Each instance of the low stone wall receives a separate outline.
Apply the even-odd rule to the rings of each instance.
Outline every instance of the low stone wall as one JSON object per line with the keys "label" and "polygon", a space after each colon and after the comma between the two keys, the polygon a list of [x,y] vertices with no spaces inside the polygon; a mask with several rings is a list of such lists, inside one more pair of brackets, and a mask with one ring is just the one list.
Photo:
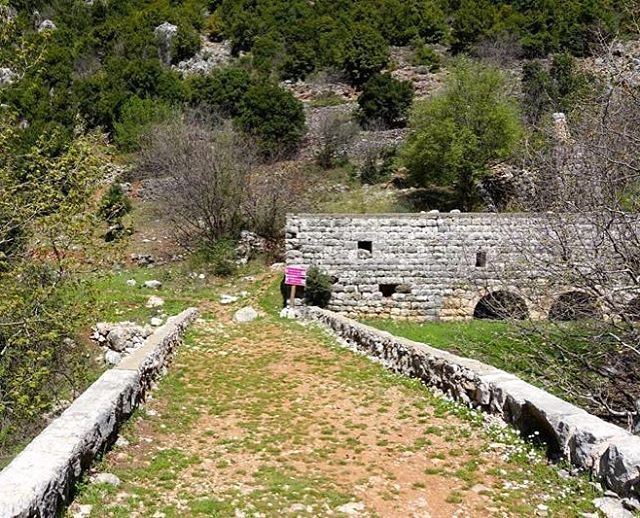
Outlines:
{"label": "low stone wall", "polygon": [[181,339],[187,326],[195,319],[198,313],[196,309],[191,308],[172,318],[145,341],[144,345],[124,360],[118,366],[107,371],[82,394],[17,456],[0,474],[0,517],[42,517],[55,516],[71,496],[75,483],[95,458],[109,448],[116,439],[119,427],[143,398],[151,383]]}
{"label": "low stone wall", "polygon": [[317,308],[306,308],[304,317],[320,322],[353,347],[379,360],[393,371],[422,380],[427,385],[436,387],[464,404],[498,415],[528,436],[536,431],[547,444],[550,456],[569,460],[575,466],[589,471],[608,488],[623,497],[640,497],[640,438],[530,384],[511,374],[475,360],[468,359],[367,326],[333,312]]}

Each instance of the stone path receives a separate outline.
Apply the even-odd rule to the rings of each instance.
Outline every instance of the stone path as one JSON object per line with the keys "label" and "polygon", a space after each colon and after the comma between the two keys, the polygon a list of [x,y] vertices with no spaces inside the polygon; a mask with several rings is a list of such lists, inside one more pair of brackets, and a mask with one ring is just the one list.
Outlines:
{"label": "stone path", "polygon": [[592,487],[583,479],[565,477],[506,429],[490,428],[478,416],[437,397],[417,383],[394,376],[372,362],[341,347],[319,329],[267,315],[249,324],[233,323],[229,306],[211,306],[194,326],[169,371],[145,407],[123,430],[124,437],[95,470],[117,475],[120,484],[86,482],[68,512],[69,516],[148,516],[156,518],[179,516],[267,517],[276,516],[378,516],[389,517],[580,516],[581,511],[591,511]]}

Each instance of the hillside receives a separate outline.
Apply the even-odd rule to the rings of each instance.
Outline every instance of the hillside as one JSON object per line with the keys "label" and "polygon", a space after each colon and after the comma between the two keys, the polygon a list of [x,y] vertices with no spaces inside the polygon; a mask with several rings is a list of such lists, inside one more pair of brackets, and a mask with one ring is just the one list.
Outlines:
{"label": "hillside", "polygon": [[[167,317],[141,309],[151,290],[123,294],[122,280],[150,267],[167,277],[178,300],[168,301],[167,311],[206,294],[198,282],[210,278],[239,280],[238,267],[283,260],[284,217],[287,212],[564,211],[621,213],[637,211],[640,150],[640,53],[635,0],[543,1],[423,0],[0,0],[0,289],[0,449],[7,459],[106,366],[101,350],[88,339],[92,325],[105,319]],[[633,396],[613,398],[622,408],[608,409],[609,398],[593,403],[626,417],[633,411]],[[631,277],[640,275],[636,252],[624,250],[622,261]],[[638,338],[632,321],[615,333],[634,348]],[[601,279],[589,278],[584,288],[597,290]],[[634,232],[628,243],[640,242]]]}

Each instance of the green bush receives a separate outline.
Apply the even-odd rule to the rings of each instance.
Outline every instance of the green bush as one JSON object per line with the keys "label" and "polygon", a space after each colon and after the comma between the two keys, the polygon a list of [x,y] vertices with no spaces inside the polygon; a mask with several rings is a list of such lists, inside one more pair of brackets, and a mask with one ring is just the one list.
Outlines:
{"label": "green bush", "polygon": [[218,276],[225,277],[233,275],[238,269],[236,246],[236,242],[231,239],[221,239],[210,245],[204,246],[197,250],[193,258],[196,264],[208,267],[213,274]]}
{"label": "green bush", "polygon": [[196,75],[189,79],[187,89],[190,104],[194,106],[204,106],[213,112],[232,117],[237,116],[240,112],[243,101],[251,83],[251,78],[246,70],[235,67],[227,67],[214,70],[206,75]]}
{"label": "green bush", "polygon": [[414,91],[412,83],[408,81],[399,81],[387,73],[374,76],[364,85],[362,93],[358,98],[358,117],[361,123],[365,126],[378,123],[389,128],[405,126],[407,116],[413,101]]}
{"label": "green bush", "polygon": [[440,55],[430,47],[421,42],[415,46],[412,62],[415,66],[422,66],[427,68],[431,72],[435,72],[440,69],[441,63]]}
{"label": "green bush", "polygon": [[177,33],[173,42],[172,62],[175,63],[188,59],[193,56],[194,56],[201,46],[201,41],[199,33],[191,26],[187,24],[179,24]]}
{"label": "green bush", "polygon": [[119,148],[124,151],[129,152],[138,150],[140,146],[140,140],[151,127],[172,117],[175,113],[174,109],[167,103],[161,100],[153,99],[144,99],[134,96],[124,102],[119,119],[114,125],[114,139]]}
{"label": "green bush", "polygon": [[118,221],[131,211],[132,206],[129,198],[124,192],[120,184],[118,183],[113,183],[102,197],[99,210],[99,214],[107,223],[113,223]]}
{"label": "green bush", "polygon": [[363,84],[386,66],[389,60],[389,54],[388,43],[377,30],[365,24],[361,23],[355,25],[352,30],[351,36],[346,45],[343,68],[354,84]]}
{"label": "green bush", "polygon": [[415,184],[424,187],[436,185],[455,190],[460,209],[472,211],[478,203],[477,182],[486,172],[490,161],[507,159],[514,150],[522,133],[519,114],[514,101],[507,96],[506,78],[499,71],[465,60],[457,62],[442,94],[417,104],[411,123],[412,129],[402,153],[402,160]]}
{"label": "green bush", "polygon": [[359,177],[361,183],[367,185],[374,185],[390,179],[394,170],[395,161],[398,150],[394,147],[387,148],[373,150],[366,155]]}
{"label": "green bush", "polygon": [[331,278],[314,266],[307,271],[306,284],[304,293],[305,295],[305,301],[308,305],[317,306],[323,308],[327,306],[331,298],[332,288]]}
{"label": "green bush", "polygon": [[305,131],[305,118],[302,103],[295,98],[290,92],[274,84],[264,82],[250,86],[242,102],[239,115],[236,120],[242,130],[255,140],[263,154],[272,158],[285,156],[290,154],[297,149]]}

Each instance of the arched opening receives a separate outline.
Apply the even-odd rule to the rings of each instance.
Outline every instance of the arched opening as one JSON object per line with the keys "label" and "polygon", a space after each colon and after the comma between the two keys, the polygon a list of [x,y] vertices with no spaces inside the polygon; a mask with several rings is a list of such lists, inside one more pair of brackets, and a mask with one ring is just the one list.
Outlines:
{"label": "arched opening", "polygon": [[627,305],[625,309],[625,314],[631,321],[636,322],[640,322],[640,297],[636,297],[630,301]]}
{"label": "arched opening", "polygon": [[592,319],[601,318],[602,315],[595,297],[587,293],[579,291],[570,291],[559,296],[552,306],[549,312],[549,319],[556,321],[572,321],[584,319]]}
{"label": "arched opening", "polygon": [[507,319],[522,320],[528,318],[528,310],[525,302],[522,297],[506,291],[497,291],[488,294],[481,299],[477,304],[474,311],[474,318],[480,319],[497,320],[503,320]]}

